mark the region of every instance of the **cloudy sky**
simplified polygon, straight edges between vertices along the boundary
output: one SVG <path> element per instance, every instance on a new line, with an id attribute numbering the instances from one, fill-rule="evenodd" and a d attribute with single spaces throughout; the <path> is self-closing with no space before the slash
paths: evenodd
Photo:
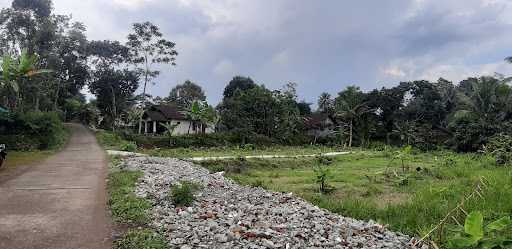
<path id="1" fill-rule="evenodd" d="M 217 103 L 227 82 L 235 75 L 249 76 L 270 88 L 278 88 L 289 81 L 299 83 L 299 97 L 313 103 L 320 93 L 326 91 L 334 94 L 348 85 L 356 84 L 365 90 L 394 85 L 401 81 L 421 79 L 435 80 L 441 77 L 457 82 L 468 76 L 491 75 L 495 73 L 512 74 L 512 66 L 504 63 L 503 58 L 512 54 L 512 0 L 361 0 L 344 1 L 334 0 L 87 0 L 54 0 L 55 12 L 63 14 L 72 14 L 74 19 L 87 24 L 89 39 L 115 39 L 124 41 L 134 22 L 150 21 L 160 26 L 167 38 L 176 42 L 179 55 L 177 59 L 178 67 L 165 67 L 156 85 L 150 87 L 150 92 L 155 95 L 166 96 L 171 88 L 187 79 L 197 82 L 206 90 L 210 102 Z M 6 7 L 11 0 L 0 0 Z"/>

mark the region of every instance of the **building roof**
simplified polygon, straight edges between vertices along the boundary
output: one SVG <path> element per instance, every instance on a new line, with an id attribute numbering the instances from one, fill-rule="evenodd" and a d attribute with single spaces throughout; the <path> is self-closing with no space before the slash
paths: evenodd
<path id="1" fill-rule="evenodd" d="M 143 118 L 150 118 L 151 120 L 158 121 L 179 120 L 188 120 L 188 119 L 184 113 L 184 111 L 182 111 L 177 107 L 173 105 L 154 105 L 149 108 L 144 114 Z"/>
<path id="2" fill-rule="evenodd" d="M 322 113 L 314 113 L 304 118 L 304 123 L 307 128 L 322 128 L 326 126 L 328 121 L 334 124 L 333 120 L 329 115 Z"/>

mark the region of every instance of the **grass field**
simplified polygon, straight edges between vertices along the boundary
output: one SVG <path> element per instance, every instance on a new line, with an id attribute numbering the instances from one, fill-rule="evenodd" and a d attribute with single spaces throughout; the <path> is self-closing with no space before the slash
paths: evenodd
<path id="1" fill-rule="evenodd" d="M 25 152 L 11 151 L 9 152 L 8 153 L 7 158 L 2 167 L 3 168 L 13 168 L 20 165 L 29 165 L 40 161 L 45 159 L 51 155 L 55 153 L 55 151 L 35 151 Z"/>
<path id="2" fill-rule="evenodd" d="M 162 149 L 140 150 L 139 152 L 153 156 L 164 157 L 184 158 L 209 156 L 210 157 L 234 156 L 269 155 L 305 155 L 318 154 L 322 153 L 343 151 L 343 149 L 339 148 L 323 146 L 279 146 L 266 147 L 255 147 L 257 148 L 249 147 L 225 147 L 203 148 L 186 148 L 166 149 Z"/>
<path id="3" fill-rule="evenodd" d="M 359 151 L 351 154 L 336 157 L 329 166 L 328 183 L 336 189 L 331 194 L 319 194 L 314 168 L 319 164 L 317 159 L 245 160 L 203 162 L 202 165 L 213 171 L 228 170 L 227 176 L 243 184 L 263 187 L 278 192 L 292 192 L 319 206 L 349 217 L 367 220 L 372 219 L 390 225 L 392 229 L 416 236 L 422 235 L 434 226 L 473 189 L 476 182 L 483 176 L 488 180 L 488 187 L 484 192 L 484 199 L 474 199 L 466 204 L 465 208 L 470 211 L 477 210 L 483 212 L 488 220 L 512 214 L 512 168 L 495 166 L 494 159 L 486 156 L 473 154 L 456 154 L 448 152 L 418 153 L 407 156 L 404 161 L 405 171 L 400 160 L 393 159 L 396 152 Z"/>

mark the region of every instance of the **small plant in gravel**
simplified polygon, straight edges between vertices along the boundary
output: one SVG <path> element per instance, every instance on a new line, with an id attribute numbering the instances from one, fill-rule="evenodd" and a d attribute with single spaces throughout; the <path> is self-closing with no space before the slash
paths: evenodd
<path id="1" fill-rule="evenodd" d="M 178 184 L 171 187 L 170 197 L 175 206 L 181 207 L 186 206 L 191 206 L 195 198 L 194 194 L 200 189 L 200 185 L 199 184 L 187 181 L 183 181 Z"/>
<path id="2" fill-rule="evenodd" d="M 121 151 L 134 152 L 137 150 L 137 145 L 133 142 L 125 142 L 120 145 L 120 149 Z"/>
<path id="3" fill-rule="evenodd" d="M 113 247 L 116 249 L 168 249 L 169 247 L 164 237 L 161 235 L 151 230 L 147 229 L 141 230 L 132 230 L 127 233 L 122 239 L 115 242 Z"/>

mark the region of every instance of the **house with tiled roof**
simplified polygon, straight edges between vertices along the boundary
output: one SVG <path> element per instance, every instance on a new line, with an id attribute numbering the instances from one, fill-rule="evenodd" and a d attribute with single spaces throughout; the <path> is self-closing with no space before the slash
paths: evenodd
<path id="1" fill-rule="evenodd" d="M 214 133 L 214 127 L 210 127 L 197 121 L 194 121 L 187 117 L 186 111 L 181 109 L 174 105 L 153 105 L 146 110 L 143 115 L 142 132 L 149 135 L 159 135 L 163 134 L 168 130 L 161 124 L 170 124 L 177 125 L 174 131 L 173 135 L 200 134 Z"/>

